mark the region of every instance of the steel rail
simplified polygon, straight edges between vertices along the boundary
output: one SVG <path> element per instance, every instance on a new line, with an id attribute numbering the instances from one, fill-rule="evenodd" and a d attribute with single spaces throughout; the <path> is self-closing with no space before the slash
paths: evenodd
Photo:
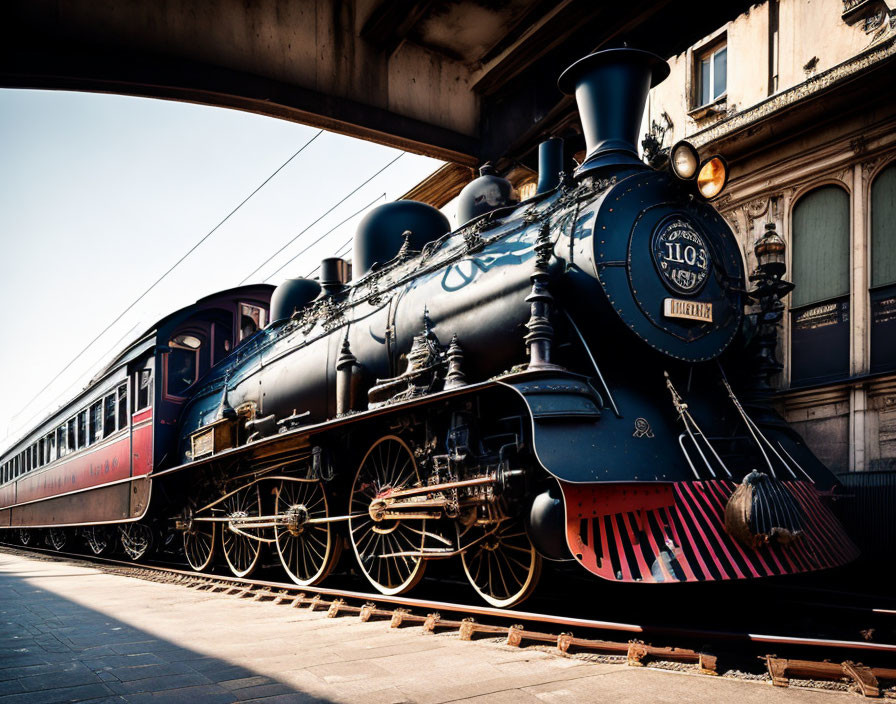
<path id="1" fill-rule="evenodd" d="M 701 639 L 729 642 L 782 645 L 896 654 L 896 644 L 756 633 L 745 631 L 726 631 L 649 625 L 580 618 L 449 602 L 314 586 L 301 586 L 291 582 L 277 582 L 222 575 L 73 553 L 58 552 L 54 550 L 6 544 L 10 548 L 65 558 L 72 558 L 134 569 L 139 569 L 238 585 L 248 588 L 257 587 L 361 601 L 367 603 L 372 601 L 425 610 L 443 611 L 519 622 L 542 623 L 569 628 L 681 637 L 688 640 Z"/>

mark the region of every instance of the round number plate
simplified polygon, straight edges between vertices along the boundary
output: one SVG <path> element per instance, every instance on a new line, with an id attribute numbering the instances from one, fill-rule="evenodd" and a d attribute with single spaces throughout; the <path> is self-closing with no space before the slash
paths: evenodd
<path id="1" fill-rule="evenodd" d="M 652 255 L 665 284 L 671 291 L 686 295 L 693 295 L 699 292 L 705 283 L 711 265 L 709 252 L 703 238 L 685 216 L 677 214 L 663 219 L 654 232 L 652 240 Z"/>

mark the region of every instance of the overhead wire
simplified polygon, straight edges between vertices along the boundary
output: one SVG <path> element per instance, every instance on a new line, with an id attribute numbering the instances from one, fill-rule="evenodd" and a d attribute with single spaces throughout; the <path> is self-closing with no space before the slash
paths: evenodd
<path id="1" fill-rule="evenodd" d="M 402 152 L 362 183 L 356 187 L 297 234 L 269 257 L 244 278 L 239 284 L 242 285 L 280 254 L 306 232 L 310 229 L 352 196 L 404 156 L 406 153 Z"/>
<path id="2" fill-rule="evenodd" d="M 121 343 L 138 329 L 140 323 L 138 322 L 127 331 L 111 346 L 101 355 L 99 355 L 98 359 L 93 368 L 92 376 L 95 376 L 101 369 L 100 365 L 103 359 L 105 359 L 113 352 L 118 349 Z M 52 407 L 54 403 L 69 392 L 80 381 L 81 377 L 78 377 L 64 389 L 49 403 L 45 407 L 31 415 L 21 426 L 27 426 L 47 409 Z M 8 438 L 10 433 L 8 427 L 6 437 Z"/>
<path id="3" fill-rule="evenodd" d="M 275 271 L 267 277 L 266 281 L 270 281 L 275 275 L 321 241 L 327 236 L 343 225 L 364 212 L 378 201 L 386 198 L 386 193 L 382 193 L 373 200 L 358 210 L 324 233 L 282 265 Z"/>
<path id="4" fill-rule="evenodd" d="M 218 223 L 201 238 L 183 255 L 160 276 L 84 347 L 39 391 L 32 398 L 13 418 L 13 420 L 23 413 L 36 400 L 91 347 L 108 331 L 142 300 L 178 266 L 223 225 L 253 197 L 319 137 L 324 133 L 321 129 L 307 141 L 291 156 L 285 161 Z"/>
<path id="5" fill-rule="evenodd" d="M 337 250 L 333 256 L 341 257 L 350 250 L 354 237 L 354 235 L 350 238 L 339 248 Z M 305 278 L 311 278 L 320 268 L 320 264 L 319 264 L 307 274 L 306 274 Z"/>

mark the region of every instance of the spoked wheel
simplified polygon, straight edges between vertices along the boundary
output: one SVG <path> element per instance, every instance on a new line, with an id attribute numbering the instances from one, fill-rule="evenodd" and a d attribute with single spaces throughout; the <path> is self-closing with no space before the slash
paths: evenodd
<path id="1" fill-rule="evenodd" d="M 31 531 L 27 529 L 19 529 L 18 534 L 19 541 L 22 545 L 26 547 L 31 544 L 33 539 L 33 535 Z"/>
<path id="2" fill-rule="evenodd" d="M 118 527 L 123 548 L 130 559 L 136 561 L 141 559 L 151 549 L 153 542 L 152 530 L 149 526 L 143 523 L 128 523 Z"/>
<path id="3" fill-rule="evenodd" d="M 239 489 L 220 503 L 228 518 L 233 519 L 222 527 L 222 545 L 226 560 L 232 573 L 238 577 L 245 577 L 252 573 L 257 565 L 261 550 L 261 541 L 254 537 L 261 537 L 261 530 L 247 525 L 240 525 L 240 518 L 258 517 L 262 515 L 261 497 L 257 484 Z"/>
<path id="4" fill-rule="evenodd" d="M 109 551 L 113 544 L 113 535 L 110 529 L 105 526 L 89 526 L 82 529 L 82 535 L 86 544 L 94 555 L 100 555 Z"/>
<path id="5" fill-rule="evenodd" d="M 426 519 L 417 518 L 387 519 L 376 521 L 370 515 L 371 502 L 392 492 L 421 485 L 414 455 L 404 441 L 395 436 L 385 436 L 376 442 L 367 452 L 358 470 L 351 490 L 349 523 L 352 546 L 361 569 L 375 588 L 385 595 L 396 595 L 408 591 L 421 579 L 425 564 L 423 558 L 412 554 L 421 552 L 424 544 Z"/>
<path id="6" fill-rule="evenodd" d="M 275 509 L 276 516 L 286 516 L 287 525 L 275 527 L 276 546 L 283 567 L 292 580 L 299 585 L 308 586 L 321 582 L 329 573 L 338 560 L 338 555 L 341 550 L 341 543 L 330 523 L 308 523 L 309 519 L 320 519 L 329 517 L 328 505 L 324 485 L 320 482 L 283 480 L 276 494 Z"/>
<path id="7" fill-rule="evenodd" d="M 63 529 L 55 528 L 50 528 L 47 532 L 47 542 L 48 546 L 57 551 L 61 551 L 65 546 L 67 542 L 67 534 Z"/>
<path id="8" fill-rule="evenodd" d="M 216 523 L 211 521 L 196 521 L 191 506 L 184 509 L 184 522 L 186 527 L 183 533 L 183 541 L 184 553 L 190 567 L 196 571 L 204 571 L 211 563 L 214 552 L 216 532 Z"/>
<path id="9" fill-rule="evenodd" d="M 521 521 L 517 519 L 506 519 L 500 523 L 483 526 L 475 525 L 459 533 L 459 546 L 470 546 L 461 554 L 465 573 L 471 584 L 481 597 L 491 605 L 502 608 L 510 607 L 520 603 L 530 596 L 537 584 L 542 565 L 541 558 L 532 544 Z"/>

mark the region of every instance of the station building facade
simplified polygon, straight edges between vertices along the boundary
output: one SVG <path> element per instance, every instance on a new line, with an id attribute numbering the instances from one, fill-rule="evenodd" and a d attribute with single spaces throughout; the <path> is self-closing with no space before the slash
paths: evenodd
<path id="1" fill-rule="evenodd" d="M 754 7 L 670 60 L 671 77 L 651 91 L 646 119 L 652 134 L 666 147 L 686 138 L 705 156 L 720 152 L 732 167 L 729 185 L 715 202 L 741 242 L 749 269 L 756 265 L 751 245 L 771 222 L 788 244 L 788 278 L 797 285 L 786 301 L 788 310 L 779 338 L 778 355 L 784 369 L 777 380 L 779 408 L 823 461 L 837 473 L 896 469 L 896 69 L 896 0 L 769 0 Z"/>

